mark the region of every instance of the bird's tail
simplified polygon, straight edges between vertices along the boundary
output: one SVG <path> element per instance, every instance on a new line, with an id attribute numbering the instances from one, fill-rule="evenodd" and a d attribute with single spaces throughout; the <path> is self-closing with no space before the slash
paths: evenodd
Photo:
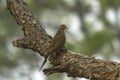
<path id="1" fill-rule="evenodd" d="M 46 57 L 45 58 L 39 70 L 40 71 L 47 61 L 48 56 Z"/>

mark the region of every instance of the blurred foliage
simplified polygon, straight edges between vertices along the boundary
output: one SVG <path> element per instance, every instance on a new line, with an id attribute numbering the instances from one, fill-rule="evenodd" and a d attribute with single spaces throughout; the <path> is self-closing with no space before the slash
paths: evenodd
<path id="1" fill-rule="evenodd" d="M 111 45 L 112 44 L 113 34 L 107 31 L 102 31 L 100 32 L 96 32 L 95 34 L 88 36 L 87 36 L 85 40 L 81 42 L 79 51 L 88 55 L 91 55 L 92 57 L 93 53 L 95 53 L 101 50 L 102 47 L 107 44 Z"/>
<path id="2" fill-rule="evenodd" d="M 0 69 L 3 69 L 1 67 L 4 66 L 2 67 L 12 68 L 16 65 L 16 61 L 14 60 L 9 59 L 5 54 L 1 53 L 0 55 Z"/>
<path id="3" fill-rule="evenodd" d="M 46 25 L 47 23 L 47 27 L 45 26 L 44 28 L 52 27 L 51 28 L 56 26 L 56 24 L 61 24 L 61 22 L 66 22 L 66 24 L 71 24 L 69 20 L 70 20 L 69 15 L 73 14 L 77 16 L 80 24 L 82 25 L 79 26 L 80 32 L 81 30 L 84 35 L 84 39 L 80 40 L 74 40 L 75 35 L 71 36 L 70 36 L 72 40 L 68 41 L 66 45 L 66 47 L 70 50 L 81 53 L 91 56 L 97 53 L 99 53 L 109 59 L 113 53 L 116 53 L 118 55 L 120 52 L 116 50 L 120 50 L 120 48 L 115 46 L 118 44 L 120 45 L 120 28 L 119 21 L 120 20 L 116 19 L 115 25 L 112 25 L 108 19 L 106 17 L 106 11 L 107 13 L 108 9 L 112 9 L 115 11 L 115 15 L 117 16 L 119 15 L 120 17 L 120 14 L 118 14 L 120 6 L 120 0 L 96 0 L 94 1 L 98 1 L 100 9 L 99 13 L 95 13 L 92 8 L 92 5 L 90 4 L 90 0 L 45 0 L 24 0 L 27 4 L 30 10 L 35 16 L 35 17 Z M 11 67 L 9 66 L 15 67 L 15 65 L 17 66 L 18 64 L 22 62 L 27 64 L 31 67 L 38 67 L 39 59 L 40 56 L 34 52 L 21 49 L 17 50 L 17 51 L 9 47 L 11 41 L 15 38 L 23 36 L 23 34 L 21 30 L 21 26 L 18 26 L 16 22 L 7 9 L 6 4 L 6 0 L 0 0 L 0 68 L 2 69 L 1 65 L 2 66 L 4 66 Z M 91 28 L 92 25 L 87 25 L 87 23 L 91 23 L 91 21 L 86 21 L 85 19 L 86 15 L 90 15 L 91 13 L 100 21 L 101 21 L 103 29 L 99 31 L 94 31 L 96 30 Z M 62 75 L 56 74 L 54 78 L 59 77 L 60 80 Z M 47 18 L 47 21 L 44 21 L 44 17 L 46 18 L 45 16 L 51 16 Z M 52 76 L 48 78 L 50 79 L 48 80 L 53 79 L 53 76 Z M 92 22 L 96 23 L 97 19 Z M 12 55 L 12 60 L 11 57 L 11 53 Z M 60 15 L 57 13 L 61 13 Z M 50 22 L 53 21 L 53 23 Z M 59 22 L 59 23 L 56 22 L 60 21 Z M 117 43 L 115 42 L 116 40 L 117 42 Z M 13 55 L 14 53 L 14 57 Z"/>
<path id="4" fill-rule="evenodd" d="M 112 1 L 104 0 L 100 0 L 101 4 L 101 6 L 103 9 L 112 8 L 117 7 L 115 6 L 119 7 L 120 5 L 120 0 L 113 0 L 115 1 L 111 0 Z"/>

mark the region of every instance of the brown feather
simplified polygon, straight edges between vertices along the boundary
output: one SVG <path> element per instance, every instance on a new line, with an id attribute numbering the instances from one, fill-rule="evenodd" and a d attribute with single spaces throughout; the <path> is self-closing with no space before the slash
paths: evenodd
<path id="1" fill-rule="evenodd" d="M 66 39 L 64 30 L 67 28 L 66 25 L 60 25 L 60 27 L 57 32 L 53 39 L 52 39 L 49 47 L 47 51 L 46 50 L 46 55 L 45 59 L 42 64 L 40 68 L 40 71 L 46 62 L 47 60 L 47 59 L 51 53 L 52 54 L 54 52 L 58 51 L 62 48 L 63 48 L 66 41 Z"/>

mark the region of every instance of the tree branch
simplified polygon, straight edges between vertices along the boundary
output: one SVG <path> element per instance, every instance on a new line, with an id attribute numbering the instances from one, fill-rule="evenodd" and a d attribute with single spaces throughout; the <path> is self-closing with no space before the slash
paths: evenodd
<path id="1" fill-rule="evenodd" d="M 88 57 L 84 55 L 81 54 L 77 55 L 77 53 L 67 50 L 64 48 L 65 49 L 61 49 L 63 54 L 57 54 L 53 53 L 50 57 L 49 59 L 51 63 L 53 66 L 50 68 L 44 70 L 44 72 L 47 76 L 48 75 L 55 73 L 61 73 L 65 72 L 67 73 L 69 77 L 82 77 L 93 80 L 115 80 L 119 78 L 120 76 L 120 63 L 110 61 L 106 61 L 98 59 L 96 59 L 92 57 Z M 34 51 L 38 52 L 41 56 L 45 56 L 45 54 L 44 54 L 48 47 L 51 40 L 51 38 L 42 27 L 35 17 L 33 16 L 27 7 L 27 5 L 21 0 L 5 0 L 7 1 L 7 5 L 10 12 L 14 17 L 16 19 L 17 23 L 23 27 L 24 36 L 25 36 L 24 38 L 13 41 L 13 45 L 16 47 L 18 47 L 26 49 L 31 49 Z"/>

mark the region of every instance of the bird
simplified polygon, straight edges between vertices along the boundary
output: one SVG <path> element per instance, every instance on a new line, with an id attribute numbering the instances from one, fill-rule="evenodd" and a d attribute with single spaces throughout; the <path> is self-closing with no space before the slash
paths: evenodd
<path id="1" fill-rule="evenodd" d="M 52 52 L 57 52 L 58 51 L 62 48 L 64 47 L 66 40 L 65 31 L 64 33 L 65 29 L 68 29 L 66 25 L 64 24 L 60 25 L 60 26 L 56 34 L 52 40 L 51 40 L 50 44 L 45 53 L 45 55 L 46 55 L 44 60 L 40 68 L 40 71 L 45 64 L 50 54 L 54 53 Z"/>

